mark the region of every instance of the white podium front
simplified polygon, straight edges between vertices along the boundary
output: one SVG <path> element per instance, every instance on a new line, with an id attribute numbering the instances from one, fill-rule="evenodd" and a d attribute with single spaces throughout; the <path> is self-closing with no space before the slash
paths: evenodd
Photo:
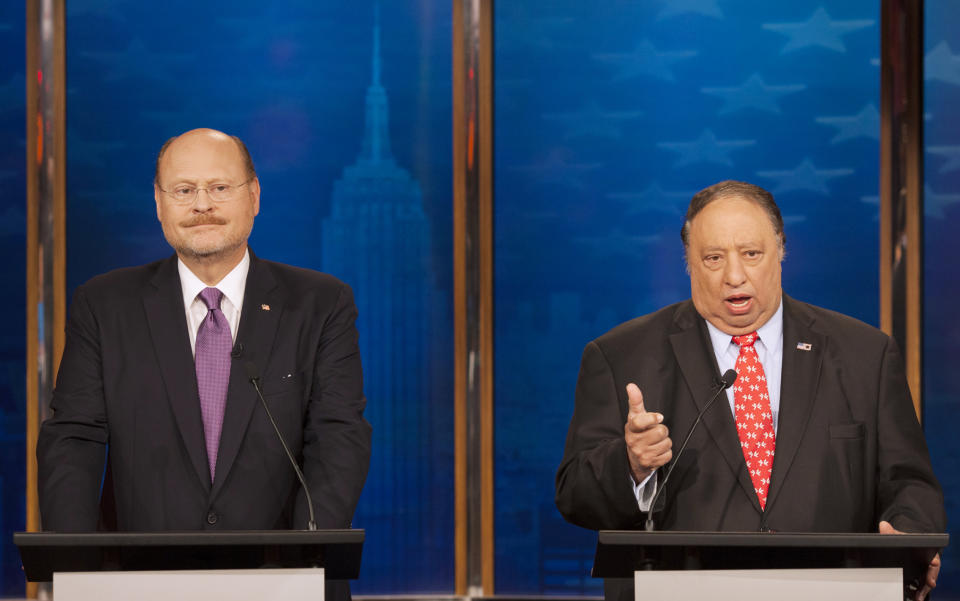
<path id="1" fill-rule="evenodd" d="M 746 570 L 681 570 L 639 571 L 635 573 L 635 599 L 670 599 L 678 601 L 739 601 L 762 598 L 780 601 L 804 601 L 835 598 L 847 601 L 903 601 L 903 574 L 900 568 L 842 568 L 838 569 L 768 569 Z"/>
<path id="2" fill-rule="evenodd" d="M 294 569 L 212 570 L 110 572 L 55 572 L 53 582 L 53 601 L 161 601 L 210 601 L 228 598 L 232 601 L 324 601 L 324 568 L 299 568 Z"/>

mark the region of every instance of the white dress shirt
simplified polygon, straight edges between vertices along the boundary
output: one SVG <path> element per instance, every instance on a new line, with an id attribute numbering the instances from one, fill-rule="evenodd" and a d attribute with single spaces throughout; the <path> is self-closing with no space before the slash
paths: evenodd
<path id="1" fill-rule="evenodd" d="M 781 298 L 778 308 L 772 317 L 757 330 L 758 338 L 754 345 L 766 377 L 774 430 L 777 433 L 780 401 L 783 351 L 783 307 Z M 731 335 L 724 333 L 707 321 L 707 326 L 720 374 L 725 373 L 729 368 L 734 370 L 740 347 L 733 342 Z M 633 482 L 634 492 L 641 510 L 648 511 L 657 487 L 656 470 L 640 483 Z M 734 397 L 733 387 L 729 387 L 726 391 L 730 411 L 735 420 Z M 674 450 L 679 451 L 679 447 Z"/>
<path id="2" fill-rule="evenodd" d="M 250 264 L 249 251 L 246 251 L 241 262 L 214 286 L 223 293 L 220 308 L 230 326 L 232 338 L 235 342 L 243 301 L 246 281 Z M 182 289 L 184 308 L 186 315 L 191 349 L 194 354 L 198 329 L 208 312 L 207 306 L 199 297 L 199 293 L 209 286 L 201 280 L 178 258 L 178 270 Z"/>

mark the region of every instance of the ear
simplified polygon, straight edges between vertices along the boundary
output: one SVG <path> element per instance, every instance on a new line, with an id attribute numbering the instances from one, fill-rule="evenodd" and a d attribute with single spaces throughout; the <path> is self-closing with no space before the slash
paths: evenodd
<path id="1" fill-rule="evenodd" d="M 156 210 L 158 221 L 162 222 L 162 211 L 161 198 L 162 192 L 159 188 L 155 182 L 154 187 L 154 195 L 156 207 Z"/>
<path id="2" fill-rule="evenodd" d="M 254 177 L 249 184 L 250 192 L 252 196 L 253 202 L 253 212 L 254 216 L 258 215 L 259 211 L 260 197 L 260 192 L 261 192 L 258 178 Z"/>

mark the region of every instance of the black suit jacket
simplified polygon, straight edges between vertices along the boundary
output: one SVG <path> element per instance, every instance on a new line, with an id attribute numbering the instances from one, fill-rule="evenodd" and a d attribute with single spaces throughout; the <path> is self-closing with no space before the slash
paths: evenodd
<path id="1" fill-rule="evenodd" d="M 657 505 L 657 528 L 700 531 L 756 531 L 765 526 L 778 531 L 813 532 L 876 532 L 879 520 L 888 520 L 901 531 L 942 532 L 946 524 L 941 489 L 932 471 L 922 431 L 915 416 L 900 356 L 891 338 L 860 321 L 783 296 L 784 340 L 781 395 L 776 449 L 766 511 L 761 511 L 740 449 L 734 419 L 725 398 L 720 399 L 707 411 Z M 585 346 L 564 458 L 556 477 L 556 502 L 561 513 L 572 523 L 591 529 L 638 529 L 645 520 L 633 493 L 624 437 L 628 403 L 624 386 L 633 381 L 642 389 L 646 409 L 663 413 L 676 449 L 709 397 L 719 374 L 707 327 L 689 300 L 621 325 Z M 809 343 L 810 350 L 797 349 L 797 343 Z"/>
<path id="2" fill-rule="evenodd" d="M 356 311 L 350 288 L 332 276 L 258 259 L 252 253 L 236 340 L 243 352 L 233 359 L 215 480 L 210 482 L 193 358 L 190 347 L 176 257 L 95 277 L 76 291 L 67 328 L 66 344 L 51 405 L 52 416 L 42 424 L 37 447 L 41 515 L 45 531 L 96 531 L 105 458 L 108 454 L 113 493 L 117 528 L 130 531 L 306 528 L 307 516 L 305 497 L 243 367 L 251 361 L 260 375 L 264 395 L 292 451 L 299 460 L 313 498 L 319 528 L 349 528 L 369 466 L 371 428 L 363 416 L 362 370 L 355 326 Z"/>

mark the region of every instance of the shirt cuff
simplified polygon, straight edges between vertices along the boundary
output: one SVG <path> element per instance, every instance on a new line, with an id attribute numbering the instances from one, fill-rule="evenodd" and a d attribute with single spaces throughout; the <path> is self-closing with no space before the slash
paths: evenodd
<path id="1" fill-rule="evenodd" d="M 639 483 L 636 483 L 632 475 L 629 476 L 631 481 L 635 497 L 638 503 L 639 509 L 643 512 L 649 511 L 653 497 L 655 496 L 657 488 L 657 470 L 655 470 L 643 480 Z"/>

